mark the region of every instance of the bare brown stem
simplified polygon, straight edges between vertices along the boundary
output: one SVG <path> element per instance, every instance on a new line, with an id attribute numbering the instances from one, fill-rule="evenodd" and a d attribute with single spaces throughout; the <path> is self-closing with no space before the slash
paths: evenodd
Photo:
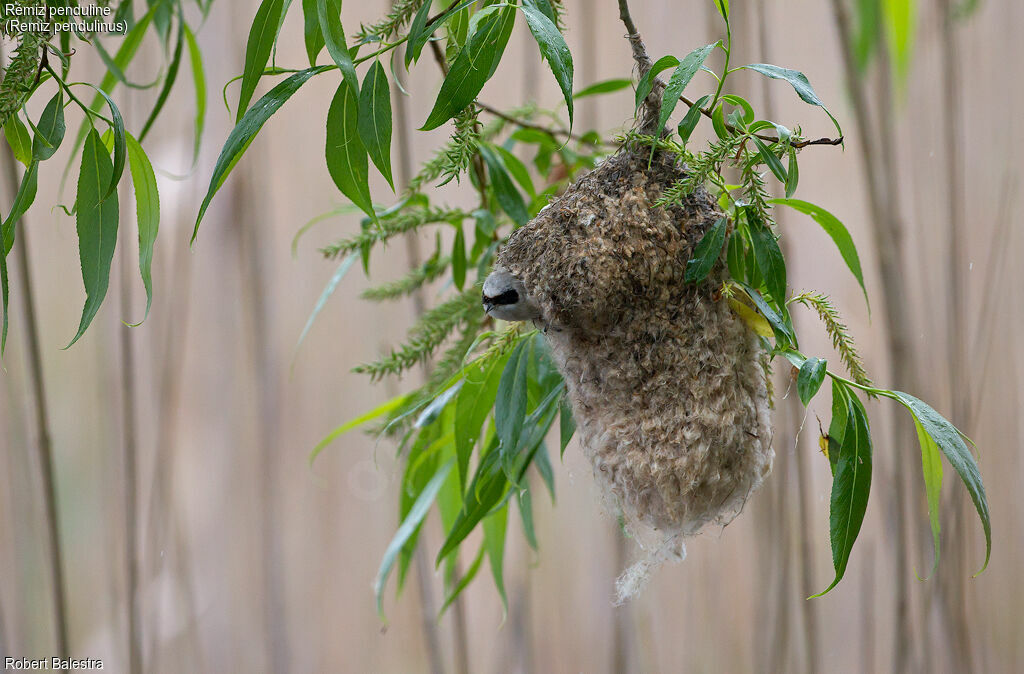
<path id="1" fill-rule="evenodd" d="M 902 267 L 904 257 L 897 193 L 890 187 L 897 184 L 893 142 L 892 113 L 888 108 L 893 86 L 889 80 L 889 59 L 884 38 L 880 40 L 879 72 L 883 80 L 883 94 L 878 96 L 879 131 L 878 148 L 875 143 L 865 86 L 854 60 L 849 17 L 843 0 L 832 0 L 833 13 L 839 36 L 842 61 L 854 111 L 872 215 L 872 232 L 885 292 L 883 296 L 887 327 L 886 339 L 896 387 L 913 391 L 916 378 L 910 345 L 911 328 Z M 912 652 L 907 582 L 908 560 L 905 517 L 906 486 L 904 452 L 895 452 L 889 507 L 894 556 L 895 611 L 893 671 L 906 671 Z M 908 446 L 913 442 L 903 426 L 894 426 L 891 442 L 894 447 Z"/>
<path id="2" fill-rule="evenodd" d="M 444 674 L 444 665 L 437 619 L 437 608 L 432 586 L 430 564 L 423 542 L 414 550 L 414 560 L 421 607 L 420 622 L 432 674 Z M 405 97 L 396 91 L 392 104 L 395 120 L 395 144 L 397 148 L 397 181 L 399 190 L 405 190 L 413 177 L 412 149 L 409 140 Z M 409 232 L 404 235 L 408 268 L 415 269 L 420 265 L 422 257 L 416 232 Z M 414 316 L 419 317 L 424 313 L 426 304 L 424 290 L 421 286 L 411 294 Z M 403 89 L 405 83 L 404 70 L 400 68 L 395 70 L 399 85 Z"/>
<path id="3" fill-rule="evenodd" d="M 128 661 L 130 674 L 139 674 L 143 671 L 141 621 L 139 613 L 138 580 L 139 575 L 137 509 L 137 475 L 136 388 L 136 376 L 134 364 L 134 349 L 132 329 L 122 325 L 120 329 L 121 363 L 123 468 L 124 543 L 126 582 L 126 620 L 128 631 Z M 122 226 L 120 232 L 120 307 L 122 316 L 128 316 L 131 310 L 131 238 L 128 227 Z M 127 190 L 121 189 L 122 213 Z"/>
<path id="4" fill-rule="evenodd" d="M 18 291 L 25 315 L 24 320 L 32 402 L 36 426 L 36 447 L 42 483 L 42 496 L 48 549 L 47 560 L 52 594 L 55 640 L 55 654 L 66 660 L 69 653 L 68 631 L 62 544 L 60 534 L 58 501 L 48 409 L 44 383 L 42 361 L 31 274 L 27 229 L 24 216 L 20 219 L 21 231 L 16 244 L 19 273 Z M 5 176 L 8 191 L 13 197 L 19 187 L 19 179 L 14 157 L 9 147 L 2 149 Z"/>

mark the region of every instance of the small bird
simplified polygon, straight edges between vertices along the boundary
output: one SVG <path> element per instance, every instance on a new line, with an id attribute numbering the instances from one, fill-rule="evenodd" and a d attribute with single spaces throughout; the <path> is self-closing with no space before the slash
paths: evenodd
<path id="1" fill-rule="evenodd" d="M 486 278 L 483 286 L 482 299 L 484 309 L 487 314 L 498 319 L 508 321 L 523 321 L 540 319 L 542 314 L 539 307 L 530 299 L 522 281 L 507 271 L 496 269 Z"/>

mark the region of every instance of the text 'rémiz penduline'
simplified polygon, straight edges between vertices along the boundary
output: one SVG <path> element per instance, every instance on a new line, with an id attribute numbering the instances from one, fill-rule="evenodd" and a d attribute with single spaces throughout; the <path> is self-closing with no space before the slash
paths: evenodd
<path id="1" fill-rule="evenodd" d="M 39 33 L 59 33 L 66 32 L 89 33 L 118 33 L 123 34 L 127 32 L 127 21 L 103 21 L 100 17 L 109 17 L 112 13 L 111 8 L 94 5 L 64 6 L 27 6 L 16 3 L 4 3 L 4 33 L 11 34 L 28 32 Z"/>

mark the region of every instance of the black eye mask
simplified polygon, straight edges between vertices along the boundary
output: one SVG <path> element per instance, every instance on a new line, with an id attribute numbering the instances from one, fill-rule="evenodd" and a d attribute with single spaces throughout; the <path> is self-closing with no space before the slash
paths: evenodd
<path id="1" fill-rule="evenodd" d="M 517 303 L 519 300 L 519 296 L 516 290 L 512 289 L 508 289 L 495 297 L 489 299 L 493 305 L 500 306 L 511 305 Z"/>

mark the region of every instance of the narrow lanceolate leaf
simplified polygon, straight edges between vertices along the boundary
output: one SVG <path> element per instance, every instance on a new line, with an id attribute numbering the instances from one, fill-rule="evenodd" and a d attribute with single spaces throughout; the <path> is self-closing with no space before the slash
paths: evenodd
<path id="1" fill-rule="evenodd" d="M 549 65 L 561 90 L 568 109 L 570 130 L 573 122 L 573 97 L 572 93 L 573 71 L 573 63 L 571 53 L 563 37 L 551 19 L 539 8 L 537 0 L 524 0 L 522 10 L 527 20 L 528 26 L 538 45 L 542 57 Z"/>
<path id="2" fill-rule="evenodd" d="M 788 164 L 787 177 L 785 184 L 785 194 L 786 198 L 791 198 L 796 191 L 799 180 L 799 171 L 797 153 L 795 148 L 790 147 L 788 150 L 789 160 Z"/>
<path id="3" fill-rule="evenodd" d="M 769 78 L 783 80 L 789 82 L 803 102 L 822 108 L 830 118 L 841 137 L 842 131 L 838 122 L 814 91 L 806 76 L 801 72 L 769 64 L 751 64 L 742 67 L 759 73 Z"/>
<path id="4" fill-rule="evenodd" d="M 922 467 L 930 522 L 933 538 L 933 564 L 931 572 L 933 574 L 938 566 L 940 554 L 940 532 L 939 507 L 943 474 L 940 452 L 938 445 L 915 417 L 915 424 L 921 451 Z"/>
<path id="5" fill-rule="evenodd" d="M 515 7 L 503 7 L 482 20 L 474 33 L 454 61 L 441 87 L 436 101 L 421 130 L 428 130 L 436 128 L 453 117 L 472 103 L 494 71 L 506 47 L 515 19 Z"/>
<path id="6" fill-rule="evenodd" d="M 718 44 L 717 42 L 696 49 L 689 53 L 675 69 L 665 89 L 660 111 L 658 127 L 655 136 L 660 135 L 677 104 L 685 88 L 703 64 L 707 57 Z"/>
<path id="7" fill-rule="evenodd" d="M 564 452 L 576 430 L 576 423 L 570 406 L 567 400 L 563 397 L 559 404 L 560 451 L 560 456 L 564 456 Z"/>
<path id="8" fill-rule="evenodd" d="M 653 87 L 654 78 L 663 71 L 673 67 L 677 67 L 680 62 L 675 56 L 670 55 L 666 55 L 657 60 L 638 82 L 635 94 L 635 108 L 639 109 L 643 102 L 650 93 Z"/>
<path id="9" fill-rule="evenodd" d="M 7 120 L 4 125 L 4 135 L 15 159 L 21 163 L 27 168 L 33 159 L 32 144 L 32 139 L 25 125 L 19 118 L 17 114 L 12 114 Z"/>
<path id="10" fill-rule="evenodd" d="M 64 137 L 66 129 L 64 115 L 62 90 L 58 89 L 56 93 L 46 105 L 36 126 L 37 132 L 32 145 L 32 152 L 34 157 L 41 161 L 48 159 L 57 151 Z"/>
<path id="11" fill-rule="evenodd" d="M 392 126 L 391 92 L 387 76 L 383 67 L 379 61 L 375 61 L 368 70 L 359 94 L 358 121 L 358 130 L 360 138 L 371 160 L 394 190 L 390 152 L 391 148 Z"/>
<path id="12" fill-rule="evenodd" d="M 750 233 L 755 261 L 767 288 L 774 301 L 781 307 L 785 303 L 786 283 L 786 269 L 785 262 L 777 241 L 770 227 L 761 222 L 751 222 Z"/>
<path id="13" fill-rule="evenodd" d="M 415 534 L 428 512 L 453 465 L 451 460 L 440 467 L 424 488 L 396 532 L 385 553 L 374 584 L 378 612 L 383 619 L 383 596 L 384 586 L 398 556 L 406 542 Z"/>
<path id="14" fill-rule="evenodd" d="M 688 283 L 695 283 L 704 280 L 712 269 L 715 263 L 720 257 L 725 242 L 727 221 L 725 217 L 718 219 L 707 231 L 694 249 L 693 258 L 688 261 L 684 277 L 684 281 Z"/>
<path id="15" fill-rule="evenodd" d="M 2 295 L 2 328 L 0 328 L 0 357 L 5 349 L 8 326 L 9 280 L 6 259 L 14 244 L 16 224 L 35 199 L 37 188 L 38 161 L 32 161 L 23 177 L 18 191 L 12 204 L 11 211 L 0 227 L 0 295 Z"/>
<path id="16" fill-rule="evenodd" d="M 502 601 L 503 617 L 507 614 L 507 597 L 504 583 L 503 564 L 506 536 L 507 532 L 508 508 L 504 507 L 483 520 L 484 543 L 492 572 L 493 579 Z"/>
<path id="17" fill-rule="evenodd" d="M 529 213 L 521 195 L 514 185 L 500 156 L 486 145 L 481 145 L 480 152 L 484 159 L 488 169 L 488 175 L 497 200 L 502 209 L 519 225 L 525 224 L 529 219 Z"/>
<path id="18" fill-rule="evenodd" d="M 364 212 L 375 218 L 368 186 L 368 167 L 367 154 L 359 135 L 358 126 L 358 102 L 354 90 L 343 82 L 338 88 L 328 111 L 325 154 L 329 173 L 339 190 Z"/>
<path id="19" fill-rule="evenodd" d="M 826 374 L 827 360 L 811 357 L 805 360 L 798 371 L 797 384 L 797 389 L 798 395 L 802 403 L 806 406 L 819 390 Z"/>
<path id="20" fill-rule="evenodd" d="M 176 81 L 183 53 L 185 28 L 185 22 L 180 22 L 175 49 L 163 85 L 151 112 L 139 134 L 139 141 L 143 141 L 162 110 Z"/>
<path id="21" fill-rule="evenodd" d="M 159 197 L 155 174 L 147 155 L 138 141 L 128 133 L 127 144 L 129 166 L 135 193 L 138 231 L 139 253 L 139 267 L 147 298 L 145 320 L 150 310 L 152 299 L 152 265 L 154 245 L 158 233 L 160 214 Z"/>
<path id="22" fill-rule="evenodd" d="M 116 191 L 104 198 L 104 193 L 109 185 L 113 170 L 111 160 L 97 131 L 93 129 L 88 133 L 83 150 L 77 193 L 77 228 L 82 275 L 87 298 L 83 310 L 78 331 L 66 348 L 70 347 L 84 334 L 102 303 L 108 288 L 111 263 L 116 245 L 118 222 L 118 199 Z"/>
<path id="23" fill-rule="evenodd" d="M 702 108 L 711 100 L 711 94 L 700 97 L 689 109 L 677 128 L 679 134 L 684 147 L 698 124 L 702 114 Z"/>
<path id="24" fill-rule="evenodd" d="M 335 428 L 317 444 L 311 452 L 309 458 L 310 466 L 322 451 L 340 436 L 366 423 L 403 407 L 408 401 L 410 396 L 408 394 L 398 396 L 363 414 Z"/>
<path id="25" fill-rule="evenodd" d="M 423 48 L 429 39 L 433 31 L 427 31 L 427 22 L 429 17 L 432 4 L 432 0 L 424 0 L 422 4 L 416 13 L 410 25 L 405 53 L 405 65 L 407 70 L 411 64 L 418 59 Z"/>
<path id="26" fill-rule="evenodd" d="M 113 140 L 113 162 L 108 185 L 102 196 L 103 200 L 113 194 L 122 175 L 126 159 L 126 135 L 123 117 L 115 103 L 106 91 L 93 87 L 106 102 L 111 113 Z"/>
<path id="27" fill-rule="evenodd" d="M 631 80 L 624 78 L 613 78 L 592 84 L 574 93 L 573 98 L 577 100 L 588 97 L 616 92 L 630 87 Z"/>
<path id="28" fill-rule="evenodd" d="M 779 159 L 765 143 L 755 136 L 752 137 L 762 159 L 779 181 L 784 185 L 788 185 L 788 178 L 786 170 Z"/>
<path id="29" fill-rule="evenodd" d="M 523 340 L 515 347 L 502 373 L 495 402 L 495 427 L 503 452 L 514 452 L 518 447 L 524 424 L 527 406 L 527 384 L 532 340 Z"/>
<path id="30" fill-rule="evenodd" d="M 315 66 L 318 55 L 325 45 L 324 37 L 320 24 L 317 6 L 317 0 L 302 0 L 302 6 L 304 22 L 304 43 L 308 59 L 311 67 Z"/>
<path id="31" fill-rule="evenodd" d="M 358 80 L 351 54 L 346 44 L 344 30 L 340 20 L 341 0 L 316 0 L 318 17 L 322 33 L 328 52 L 341 72 L 345 82 L 351 89 L 354 95 L 358 93 Z"/>
<path id="32" fill-rule="evenodd" d="M 186 43 L 188 47 L 195 95 L 196 111 L 194 125 L 194 136 L 192 165 L 194 166 L 198 158 L 205 121 L 206 105 L 206 83 L 201 53 L 195 36 L 186 23 L 184 27 Z"/>
<path id="33" fill-rule="evenodd" d="M 466 373 L 465 381 L 456 401 L 454 422 L 455 446 L 461 486 L 464 490 L 469 481 L 468 468 L 472 451 L 481 435 L 481 431 L 493 407 L 501 377 L 510 354 L 506 354 L 486 362 L 479 363 Z"/>
<path id="34" fill-rule="evenodd" d="M 296 344 L 296 350 L 300 346 L 309 332 L 317 317 L 353 263 L 358 257 L 358 253 L 353 253 L 344 258 L 322 292 L 315 305 L 302 331 Z"/>
<path id="35" fill-rule="evenodd" d="M 461 291 L 464 286 L 466 275 L 466 248 L 464 235 L 461 224 L 456 225 L 456 234 L 452 249 L 451 261 L 453 282 L 457 289 Z"/>
<path id="36" fill-rule="evenodd" d="M 991 552 L 991 528 L 989 507 L 985 490 L 977 463 L 959 431 L 948 421 L 926 403 L 907 393 L 895 391 L 891 395 L 909 409 L 925 433 L 933 440 L 959 476 L 970 494 L 982 524 L 986 541 L 985 561 L 976 575 L 984 571 L 988 564 Z"/>
<path id="37" fill-rule="evenodd" d="M 852 393 L 849 400 L 848 419 L 837 459 L 830 503 L 830 535 L 835 573 L 835 578 L 825 591 L 813 596 L 818 597 L 830 591 L 844 576 L 852 549 L 864 519 L 870 490 L 872 466 L 872 446 L 866 413 L 861 402 Z"/>
<path id="38" fill-rule="evenodd" d="M 787 199 L 773 199 L 768 202 L 787 206 L 812 217 L 832 239 L 836 245 L 842 257 L 860 285 L 866 302 L 870 308 L 860 262 L 856 247 L 848 230 L 838 218 L 820 206 L 803 200 L 786 198 Z"/>
<path id="39" fill-rule="evenodd" d="M 262 0 L 249 31 L 244 63 L 243 74 L 236 116 L 236 124 L 240 122 L 247 110 L 258 83 L 269 60 L 282 14 L 283 0 Z"/>
<path id="40" fill-rule="evenodd" d="M 330 66 L 319 66 L 298 72 L 276 86 L 256 103 L 243 117 L 229 135 L 216 162 L 209 186 L 198 214 L 191 240 L 194 242 L 202 219 L 212 199 L 243 154 L 264 124 L 308 79 L 331 68 Z"/>

